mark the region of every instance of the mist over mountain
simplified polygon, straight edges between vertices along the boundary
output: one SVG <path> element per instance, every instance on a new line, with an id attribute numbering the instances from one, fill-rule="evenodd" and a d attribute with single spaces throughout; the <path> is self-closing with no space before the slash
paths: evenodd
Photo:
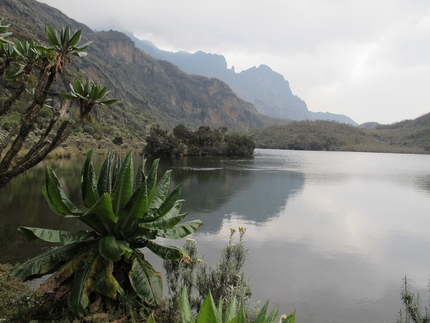
<path id="1" fill-rule="evenodd" d="M 176 65 L 182 70 L 190 74 L 200 75 L 217 78 L 227 83 L 236 94 L 244 100 L 253 104 L 259 112 L 274 117 L 295 120 L 330 120 L 353 125 L 358 125 L 352 119 L 344 115 L 330 113 L 316 112 L 309 111 L 305 102 L 297 96 L 292 93 L 289 83 L 282 75 L 274 71 L 268 65 L 262 65 L 244 70 L 237 74 L 232 66 L 229 70 L 225 57 L 218 54 L 211 54 L 200 51 L 193 54 L 181 51 L 179 52 L 171 52 L 162 50 L 158 48 L 150 41 L 137 39 L 132 33 L 128 33 L 137 46 L 153 57 L 171 62 Z"/>
<path id="2" fill-rule="evenodd" d="M 149 126 L 157 124 L 166 129 L 171 129 L 180 122 L 193 130 L 203 125 L 215 128 L 226 126 L 229 130 L 257 128 L 276 122 L 286 123 L 257 112 L 256 108 L 250 103 L 238 97 L 227 84 L 218 79 L 185 73 L 175 65 L 165 60 L 159 60 L 137 48 L 132 40 L 123 33 L 116 31 L 94 31 L 82 24 L 68 17 L 60 11 L 45 4 L 32 0 L 1 0 L 0 5 L 0 12 L 5 24 L 11 24 L 11 30 L 14 38 L 37 41 L 45 44 L 44 25 L 49 25 L 59 30 L 69 24 L 74 30 L 82 28 L 83 42 L 94 41 L 87 51 L 89 55 L 82 59 L 75 57 L 73 63 L 68 66 L 68 71 L 63 76 L 67 78 L 66 83 L 73 82 L 76 76 L 82 79 L 89 78 L 108 87 L 112 92 L 112 96 L 118 98 L 120 103 L 111 106 L 107 109 L 99 109 L 99 121 L 107 127 L 115 127 L 123 132 L 127 130 L 144 137 Z M 62 104 L 60 99 L 54 95 L 56 104 Z"/>

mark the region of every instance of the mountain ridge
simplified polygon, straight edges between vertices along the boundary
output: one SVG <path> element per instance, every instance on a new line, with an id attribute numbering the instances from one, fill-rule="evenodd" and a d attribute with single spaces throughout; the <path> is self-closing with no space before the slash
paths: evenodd
<path id="1" fill-rule="evenodd" d="M 295 120 L 330 120 L 353 125 L 359 125 L 347 116 L 328 112 L 315 112 L 309 111 L 305 102 L 296 95 L 292 93 L 288 80 L 285 80 L 284 76 L 272 70 L 269 66 L 262 64 L 257 67 L 255 66 L 237 73 L 235 72 L 234 67 L 228 69 L 226 58 L 222 55 L 198 51 L 192 54 L 184 51 L 176 52 L 170 52 L 158 48 L 151 42 L 147 40 L 140 40 L 134 36 L 130 31 L 126 34 L 135 42 L 136 46 L 157 59 L 163 59 L 173 63 L 182 70 L 190 74 L 202 75 L 208 77 L 214 77 L 226 82 L 239 97 L 253 104 L 259 112 L 274 117 Z"/>
<path id="2" fill-rule="evenodd" d="M 34 0 L 5 0 L 0 3 L 0 12 L 4 15 L 6 25 L 10 23 L 14 38 L 42 41 L 44 37 L 44 28 L 47 24 L 59 29 L 69 25 L 74 29 L 82 29 L 82 38 L 84 42 L 93 41 L 92 45 L 87 49 L 88 56 L 83 59 L 77 58 L 75 64 L 70 65 L 69 74 L 83 78 L 87 75 L 98 83 L 106 85 L 112 92 L 111 94 L 119 99 L 121 103 L 104 110 L 103 119 L 111 126 L 117 123 L 143 137 L 150 125 L 158 124 L 167 129 L 181 123 L 193 129 L 203 125 L 215 128 L 222 127 L 245 130 L 277 122 L 285 123 L 287 121 L 274 119 L 258 113 L 252 104 L 241 99 L 223 82 L 219 79 L 187 74 L 170 62 L 158 60 L 137 48 L 132 40 L 123 33 L 115 31 L 92 31 L 89 27 L 66 16 L 59 10 Z M 61 100 L 57 99 L 57 103 L 61 105 Z"/>

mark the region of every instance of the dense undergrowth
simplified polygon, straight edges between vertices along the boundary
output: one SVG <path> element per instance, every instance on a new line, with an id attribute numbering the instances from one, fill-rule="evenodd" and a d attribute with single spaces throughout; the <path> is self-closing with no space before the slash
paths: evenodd
<path id="1" fill-rule="evenodd" d="M 12 266 L 7 264 L 0 265 L 0 321 L 15 322 L 53 322 L 64 323 L 109 322 L 121 323 L 132 322 L 147 322 L 150 315 L 158 323 L 167 323 L 182 322 L 181 309 L 181 299 L 184 288 L 188 290 L 188 299 L 192 312 L 197 316 L 209 291 L 212 293 L 215 305 L 225 310 L 233 302 L 242 304 L 246 322 L 257 322 L 261 309 L 251 301 L 252 291 L 250 280 L 245 274 L 243 270 L 248 252 L 244 245 L 243 239 L 246 229 L 240 226 L 238 240 L 235 239 L 236 230 L 232 228 L 227 243 L 221 250 L 219 262 L 214 266 L 205 262 L 204 257 L 198 255 L 197 241 L 188 238 L 183 247 L 189 254 L 193 261 L 190 266 L 182 262 L 165 261 L 163 265 L 166 272 L 166 279 L 168 286 L 168 295 L 164 297 L 157 307 L 150 307 L 141 302 L 123 299 L 108 311 L 99 312 L 88 309 L 82 317 L 78 318 L 69 310 L 66 300 L 58 301 L 54 293 L 35 298 L 31 297 L 32 293 L 27 284 L 18 279 L 9 276 L 9 272 Z M 276 322 L 283 321 L 287 318 L 286 314 L 280 317 L 276 316 Z M 279 310 L 275 307 L 275 314 Z"/>

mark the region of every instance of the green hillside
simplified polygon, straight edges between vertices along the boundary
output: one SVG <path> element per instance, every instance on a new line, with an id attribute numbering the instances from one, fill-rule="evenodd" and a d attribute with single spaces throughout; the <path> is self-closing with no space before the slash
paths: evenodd
<path id="1" fill-rule="evenodd" d="M 390 125 L 381 126 L 371 129 L 363 129 L 340 123 L 328 121 L 307 121 L 293 122 L 287 125 L 277 125 L 252 131 L 252 136 L 256 143 L 256 147 L 262 148 L 283 149 L 308 150 L 347 151 L 378 152 L 407 153 L 428 153 L 430 150 L 430 113 L 414 120 L 404 121 Z"/>

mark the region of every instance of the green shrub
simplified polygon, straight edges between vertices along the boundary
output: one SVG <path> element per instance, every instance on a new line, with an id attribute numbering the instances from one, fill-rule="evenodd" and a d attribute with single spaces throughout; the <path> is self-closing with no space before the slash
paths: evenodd
<path id="1" fill-rule="evenodd" d="M 57 214 L 66 218 L 78 219 L 90 227 L 92 231 L 69 232 L 65 231 L 20 226 L 19 231 L 29 240 L 39 239 L 60 245 L 13 268 L 10 273 L 16 277 L 31 279 L 52 274 L 36 291 L 34 295 L 42 295 L 54 290 L 59 299 L 68 298 L 70 308 L 76 315 L 82 315 L 89 306 L 95 311 L 104 305 L 106 309 L 110 309 L 116 300 L 127 299 L 132 300 L 138 297 L 149 306 L 155 306 L 160 302 L 162 294 L 162 275 L 155 271 L 150 263 L 146 261 L 141 249 L 147 248 L 163 259 L 181 260 L 189 264 L 191 260 L 186 251 L 180 248 L 161 245 L 155 242 L 156 237 L 178 239 L 188 236 L 203 224 L 198 220 L 180 223 L 187 213 L 180 213 L 183 200 L 178 199 L 181 191 L 181 185 L 170 191 L 170 179 L 171 171 L 167 171 L 162 178 L 158 180 L 158 160 L 154 161 L 148 175 L 144 174 L 144 159 L 140 162 L 136 176 L 134 173 L 131 152 L 124 159 L 116 158 L 110 152 L 103 164 L 97 180 L 92 161 L 93 151 L 89 151 L 83 168 L 81 186 L 83 202 L 87 210 L 82 212 L 68 199 L 60 182 L 55 173 L 49 166 L 46 170 L 46 183 L 42 191 L 51 209 Z"/>

